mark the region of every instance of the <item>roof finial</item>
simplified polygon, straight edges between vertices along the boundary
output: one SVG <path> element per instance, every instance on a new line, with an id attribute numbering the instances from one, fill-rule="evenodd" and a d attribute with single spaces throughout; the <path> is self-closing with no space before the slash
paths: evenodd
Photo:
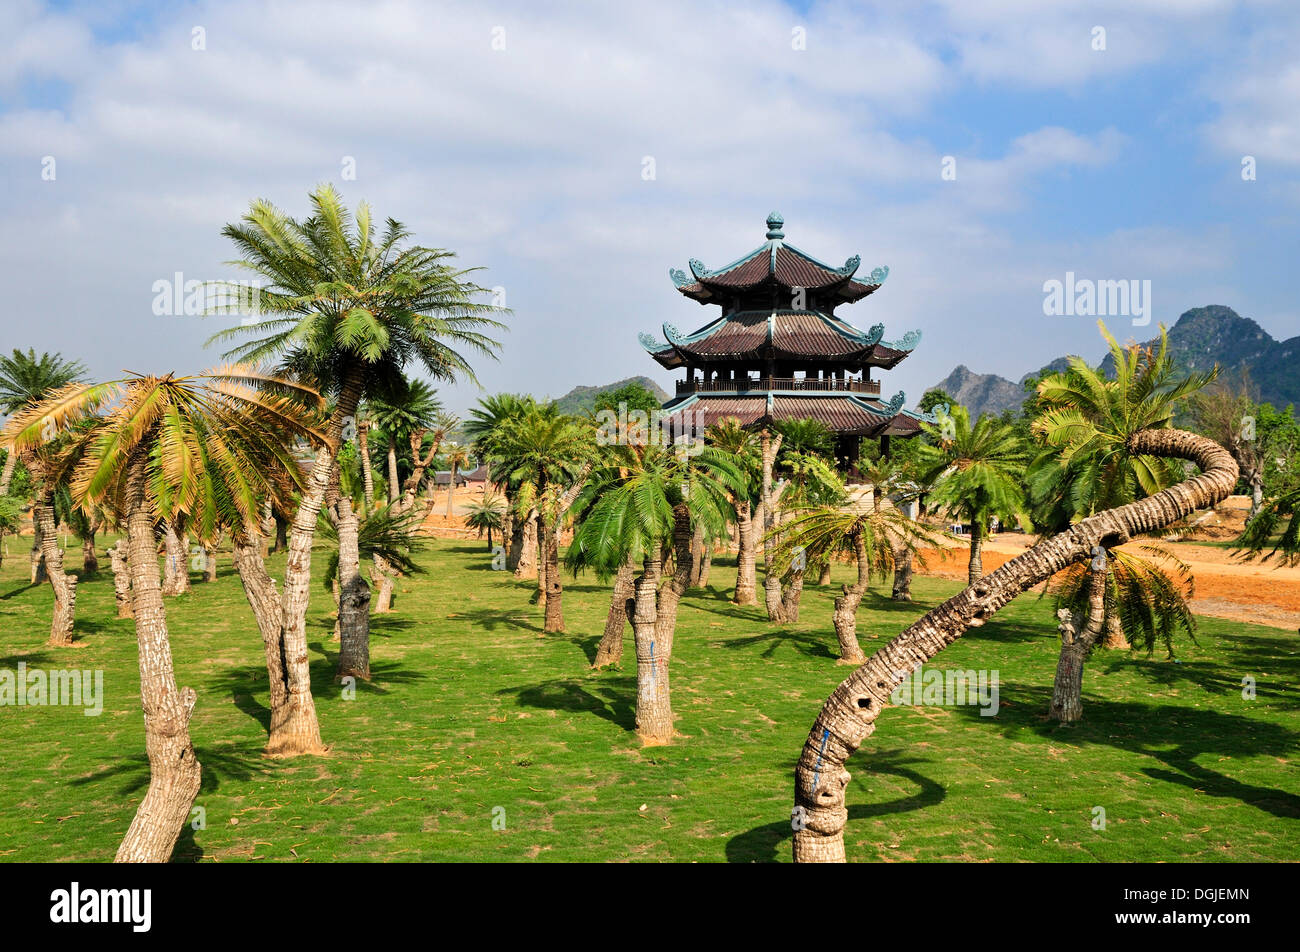
<path id="1" fill-rule="evenodd" d="M 768 229 L 766 237 L 770 240 L 785 238 L 782 229 L 785 221 L 779 212 L 773 211 L 767 217 L 766 222 Z"/>

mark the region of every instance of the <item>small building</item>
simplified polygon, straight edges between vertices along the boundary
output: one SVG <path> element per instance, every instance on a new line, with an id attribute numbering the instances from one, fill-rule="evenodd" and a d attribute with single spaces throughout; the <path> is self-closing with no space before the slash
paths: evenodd
<path id="1" fill-rule="evenodd" d="M 672 323 L 663 323 L 663 341 L 649 334 L 639 335 L 643 347 L 664 368 L 686 370 L 674 396 L 664 406 L 673 435 L 701 436 L 707 427 L 731 417 L 750 429 L 781 421 L 814 418 L 837 434 L 836 457 L 846 470 L 857 460 L 862 438 L 877 439 L 887 454 L 890 438 L 917 436 L 921 421 L 934 422 L 936 418 L 904 409 L 904 392 L 882 401 L 880 380 L 872 372 L 894 368 L 917 347 L 921 334 L 915 329 L 894 340 L 885 340 L 883 323 L 862 331 L 834 313 L 840 305 L 855 303 L 877 291 L 888 275 L 888 267 L 878 267 L 867 276 L 857 276 L 860 260 L 855 254 L 840 268 L 825 263 L 785 241 L 782 216 L 774 212 L 768 217 L 765 243 L 720 269 L 712 270 L 691 258 L 688 271 L 668 271 L 680 294 L 702 305 L 719 305 L 722 313 L 692 333 L 682 334 Z"/>

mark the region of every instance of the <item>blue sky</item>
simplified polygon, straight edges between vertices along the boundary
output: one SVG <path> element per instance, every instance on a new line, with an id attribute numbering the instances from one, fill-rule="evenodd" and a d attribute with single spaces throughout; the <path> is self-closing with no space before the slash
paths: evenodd
<path id="1" fill-rule="evenodd" d="M 1044 317 L 1042 284 L 1073 271 L 1082 278 L 1151 280 L 1155 319 L 1170 324 L 1188 307 L 1226 303 L 1280 339 L 1300 335 L 1292 273 L 1300 256 L 1300 12 L 1294 4 L 1174 0 L 1085 3 L 1018 0 L 882 4 L 654 4 L 650 5 L 355 3 L 250 4 L 18 3 L 0 10 L 0 274 L 10 291 L 0 346 L 59 350 L 87 361 L 93 372 L 195 370 L 219 360 L 202 342 L 229 320 L 152 314 L 153 283 L 181 271 L 188 280 L 233 277 L 220 229 L 258 196 L 302 214 L 308 189 L 324 180 L 409 224 L 422 242 L 457 250 L 464 264 L 484 266 L 479 283 L 504 286 L 513 314 L 500 361 L 480 364 L 482 387 L 552 395 L 642 372 L 670 384 L 635 339 L 666 321 L 690 331 L 711 313 L 676 294 L 666 272 L 695 256 L 716 268 L 761 242 L 767 212 L 781 210 L 790 242 L 835 264 L 860 253 L 864 270 L 887 263 L 892 273 L 879 293 L 839 313 L 863 328 L 883 320 L 890 338 L 919 327 L 919 349 L 885 381 L 915 399 L 957 364 L 1014 378 L 1065 352 L 1102 353 L 1093 317 Z M 463 410 L 480 392 L 465 384 L 443 388 L 448 403 Z M 1121 339 L 1153 332 L 1116 317 L 1107 321 Z M 1257 180 L 1242 181 L 1245 155 L 1256 159 Z M 943 156 L 955 158 L 956 179 L 941 178 Z M 655 179 L 642 178 L 644 157 L 654 157 Z M 1093 49 L 1096 26 L 1105 29 L 1106 49 Z M 346 156 L 355 159 L 356 179 L 343 176 Z"/>

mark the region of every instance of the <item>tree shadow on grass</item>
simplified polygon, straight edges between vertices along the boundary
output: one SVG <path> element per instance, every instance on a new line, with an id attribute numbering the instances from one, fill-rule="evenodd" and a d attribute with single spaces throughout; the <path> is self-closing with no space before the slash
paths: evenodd
<path id="1" fill-rule="evenodd" d="M 264 756 L 261 746 L 250 744 L 238 745 L 225 745 L 218 747 L 195 747 L 195 754 L 201 766 L 201 784 L 198 798 L 218 791 L 224 779 L 245 783 L 257 777 L 271 776 L 277 767 Z M 146 753 L 140 752 L 88 775 L 72 779 L 69 783 L 73 786 L 86 786 L 115 778 L 121 781 L 116 794 L 122 797 L 142 797 L 149 783 L 150 770 Z"/>
<path id="2" fill-rule="evenodd" d="M 836 660 L 839 656 L 831 650 L 820 635 L 809 632 L 784 628 L 775 628 L 769 631 L 747 637 L 733 638 L 718 642 L 721 647 L 734 650 L 751 648 L 759 645 L 768 644 L 760 656 L 771 659 L 780 647 L 787 645 L 805 656 Z"/>
<path id="3" fill-rule="evenodd" d="M 1213 710 L 1182 706 L 1115 701 L 1085 694 L 1083 702 L 1084 719 L 1074 726 L 1061 725 L 1045 718 L 1052 694 L 1050 687 L 1020 684 L 1000 684 L 999 696 L 1014 698 L 1013 705 L 1003 702 L 996 717 L 982 717 L 975 706 L 957 706 L 955 712 L 983 721 L 1007 738 L 1027 730 L 1057 742 L 1065 741 L 1080 747 L 1091 744 L 1103 745 L 1145 756 L 1173 769 L 1142 767 L 1147 776 L 1214 796 L 1236 800 L 1281 818 L 1300 819 L 1300 796 L 1280 790 L 1241 782 L 1196 762 L 1199 757 L 1237 758 L 1254 756 L 1291 757 L 1300 744 L 1300 733 L 1280 724 Z"/>
<path id="4" fill-rule="evenodd" d="M 866 763 L 858 765 L 867 769 L 856 775 L 854 782 L 861 783 L 866 776 L 892 775 L 911 782 L 920 788 L 915 794 L 882 803 L 856 804 L 848 807 L 848 822 L 922 809 L 936 805 L 946 798 L 946 789 L 937 782 L 906 765 L 923 762 L 921 758 L 909 757 L 901 748 L 889 751 L 871 752 Z M 787 819 L 754 828 L 729 840 L 726 846 L 727 860 L 732 863 L 777 861 L 779 847 L 793 835 L 791 820 Z"/>
<path id="5" fill-rule="evenodd" d="M 457 618 L 469 620 L 476 626 L 489 631 L 495 631 L 501 627 L 508 627 L 540 634 L 545 634 L 542 626 L 523 617 L 524 609 L 505 609 L 483 608 L 457 612 Z"/>
<path id="6" fill-rule="evenodd" d="M 554 679 L 537 684 L 503 689 L 496 692 L 499 696 L 515 695 L 518 705 L 548 710 L 564 710 L 582 713 L 590 713 L 607 720 L 630 732 L 635 729 L 636 677 L 621 676 L 603 676 L 597 681 L 584 683 L 574 679 Z"/>

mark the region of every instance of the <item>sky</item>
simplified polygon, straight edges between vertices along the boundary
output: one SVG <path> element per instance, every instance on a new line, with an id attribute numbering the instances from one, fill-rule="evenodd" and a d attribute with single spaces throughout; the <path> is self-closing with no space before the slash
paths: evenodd
<path id="1" fill-rule="evenodd" d="M 886 395 L 904 389 L 910 405 L 958 364 L 1016 379 L 1064 353 L 1102 354 L 1096 314 L 1045 314 L 1047 281 L 1135 281 L 1150 289 L 1150 326 L 1128 313 L 1105 318 L 1118 338 L 1146 339 L 1191 307 L 1226 304 L 1282 340 L 1300 335 L 1294 280 L 1300 251 L 1300 3 L 1213 0 L 1121 0 L 1099 3 L 986 0 L 891 3 L 657 2 L 648 4 L 338 2 L 94 3 L 3 0 L 0 4 L 0 279 L 9 290 L 0 321 L 0 349 L 35 347 L 82 359 L 96 379 L 134 372 L 191 372 L 220 363 L 222 347 L 203 344 L 235 318 L 158 313 L 156 281 L 239 278 L 223 229 L 260 197 L 303 217 L 310 189 L 324 182 L 406 224 L 420 243 L 453 250 L 481 286 L 502 289 L 511 312 L 498 361 L 475 359 L 478 383 L 438 384 L 446 405 L 461 412 L 484 394 L 506 390 L 552 396 L 642 373 L 672 387 L 636 339 L 668 322 L 691 332 L 717 313 L 679 295 L 667 273 L 696 257 L 715 269 L 760 245 L 769 211 L 782 213 L 787 241 L 834 265 L 860 254 L 863 273 L 887 264 L 890 276 L 875 294 L 836 313 L 863 329 L 883 321 L 887 340 L 920 329 L 917 351 L 883 378 Z"/>

